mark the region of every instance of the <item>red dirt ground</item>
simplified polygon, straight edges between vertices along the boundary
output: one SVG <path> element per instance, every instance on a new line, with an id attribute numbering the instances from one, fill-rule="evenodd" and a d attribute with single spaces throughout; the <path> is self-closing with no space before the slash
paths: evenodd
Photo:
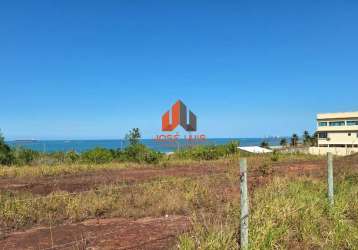
<path id="1" fill-rule="evenodd" d="M 160 218 L 143 218 L 138 220 L 116 219 L 102 219 L 98 220 L 94 219 L 85 221 L 81 223 L 57 226 L 51 229 L 42 227 L 35 228 L 22 232 L 13 233 L 4 240 L 0 241 L 0 249 L 5 249 L 9 250 L 16 249 L 168 249 L 168 246 L 173 246 L 177 235 L 189 230 L 190 224 L 189 218 L 184 216 L 169 216 Z"/>

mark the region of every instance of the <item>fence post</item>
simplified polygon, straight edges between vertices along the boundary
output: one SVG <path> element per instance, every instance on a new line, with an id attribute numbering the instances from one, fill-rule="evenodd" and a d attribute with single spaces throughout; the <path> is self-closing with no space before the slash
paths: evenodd
<path id="1" fill-rule="evenodd" d="M 240 229 L 240 243 L 241 249 L 248 249 L 248 234 L 249 224 L 248 226 L 249 220 L 249 211 L 247 183 L 247 160 L 248 159 L 244 158 L 240 160 L 240 198 L 241 204 Z"/>
<path id="2" fill-rule="evenodd" d="M 328 177 L 328 197 L 330 205 L 333 205 L 334 203 L 334 196 L 333 179 L 333 155 L 332 153 L 328 153 L 327 155 Z"/>

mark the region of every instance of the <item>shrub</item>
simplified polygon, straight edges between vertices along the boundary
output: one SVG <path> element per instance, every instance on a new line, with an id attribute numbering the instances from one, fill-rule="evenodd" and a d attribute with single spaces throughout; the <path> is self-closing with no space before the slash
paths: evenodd
<path id="1" fill-rule="evenodd" d="M 140 143 L 141 135 L 139 128 L 133 128 L 125 137 L 125 139 L 129 141 L 130 145 L 135 145 Z"/>
<path id="2" fill-rule="evenodd" d="M 80 155 L 78 154 L 73 150 L 69 151 L 65 154 L 65 162 L 68 163 L 73 163 L 77 162 L 80 158 Z"/>
<path id="3" fill-rule="evenodd" d="M 261 165 L 260 164 L 258 169 L 262 176 L 267 176 L 271 174 L 272 174 L 273 171 L 271 162 L 267 161 L 265 161 L 265 163 L 264 161 Z"/>
<path id="4" fill-rule="evenodd" d="M 125 148 L 124 151 L 119 154 L 120 158 L 119 159 L 123 161 L 141 162 L 152 163 L 158 163 L 161 158 L 162 158 L 163 154 L 150 149 L 144 145 L 142 144 L 132 144 Z"/>
<path id="5" fill-rule="evenodd" d="M 12 164 L 13 160 L 13 157 L 11 152 L 11 148 L 5 143 L 4 138 L 0 132 L 0 164 L 3 165 L 8 165 Z"/>
<path id="6" fill-rule="evenodd" d="M 279 160 L 279 153 L 275 150 L 274 150 L 271 156 L 271 160 L 275 162 Z"/>
<path id="7" fill-rule="evenodd" d="M 111 162 L 114 158 L 113 152 L 111 150 L 103 148 L 94 148 L 96 149 L 89 150 L 81 154 L 81 160 L 88 163 L 92 163 L 99 164 Z"/>
<path id="8" fill-rule="evenodd" d="M 260 147 L 265 148 L 269 148 L 269 142 L 267 141 L 262 141 L 260 145 Z"/>
<path id="9" fill-rule="evenodd" d="M 163 155 L 159 152 L 157 152 L 153 150 L 148 150 L 144 155 L 144 162 L 151 164 L 155 164 L 159 162 L 160 158 L 161 159 Z"/>
<path id="10" fill-rule="evenodd" d="M 30 165 L 35 159 L 39 157 L 40 153 L 37 152 L 33 150 L 24 148 L 16 148 L 13 152 L 14 160 L 15 164 L 20 165 Z"/>
<path id="11" fill-rule="evenodd" d="M 215 160 L 221 158 L 219 157 L 229 156 L 229 155 L 237 153 L 238 151 L 239 142 L 230 142 L 230 143 L 223 145 L 211 146 L 213 145 L 203 146 L 199 146 L 187 148 L 180 150 L 175 153 L 175 157 L 182 159 L 204 160 Z"/>

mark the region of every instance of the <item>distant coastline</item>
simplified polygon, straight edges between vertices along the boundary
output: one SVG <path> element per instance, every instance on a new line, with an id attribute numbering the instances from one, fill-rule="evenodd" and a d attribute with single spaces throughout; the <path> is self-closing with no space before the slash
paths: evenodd
<path id="1" fill-rule="evenodd" d="M 128 144 L 127 140 L 119 139 L 106 140 L 20 140 L 6 141 L 10 146 L 15 148 L 18 147 L 28 148 L 36 151 L 45 152 L 68 151 L 73 150 L 77 152 L 81 152 L 98 147 L 112 149 L 118 149 L 125 148 Z M 231 141 L 240 141 L 240 146 L 258 146 L 265 140 L 272 146 L 279 146 L 280 140 L 285 137 L 266 137 L 264 138 L 212 138 L 208 139 L 204 142 L 195 144 L 196 145 L 220 145 L 228 143 Z M 142 139 L 141 142 L 145 145 L 154 150 L 159 151 L 164 153 L 173 151 L 190 146 L 195 146 L 192 144 L 189 145 L 185 140 L 178 140 L 178 142 L 168 145 L 163 144 L 151 139 Z"/>
<path id="2" fill-rule="evenodd" d="M 24 140 L 15 140 L 12 142 L 19 143 L 29 143 L 38 142 L 38 140 L 29 139 L 31 140 L 26 139 Z"/>

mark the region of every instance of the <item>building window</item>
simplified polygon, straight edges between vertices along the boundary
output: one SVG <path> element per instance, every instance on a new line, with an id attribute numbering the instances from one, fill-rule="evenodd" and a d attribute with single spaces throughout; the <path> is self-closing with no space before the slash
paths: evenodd
<path id="1" fill-rule="evenodd" d="M 345 126 L 345 121 L 336 121 L 334 122 L 329 122 L 329 126 Z"/>
<path id="2" fill-rule="evenodd" d="M 348 133 L 348 136 L 351 136 L 351 133 Z"/>
<path id="3" fill-rule="evenodd" d="M 344 148 L 347 146 L 343 144 L 330 144 L 329 147 L 337 147 Z"/>
<path id="4" fill-rule="evenodd" d="M 351 120 L 347 121 L 347 126 L 353 126 L 358 125 L 358 120 Z"/>
<path id="5" fill-rule="evenodd" d="M 319 132 L 318 134 L 318 138 L 322 139 L 326 139 L 327 137 L 327 132 Z"/>
<path id="6" fill-rule="evenodd" d="M 327 122 L 319 122 L 319 126 L 327 126 Z"/>

